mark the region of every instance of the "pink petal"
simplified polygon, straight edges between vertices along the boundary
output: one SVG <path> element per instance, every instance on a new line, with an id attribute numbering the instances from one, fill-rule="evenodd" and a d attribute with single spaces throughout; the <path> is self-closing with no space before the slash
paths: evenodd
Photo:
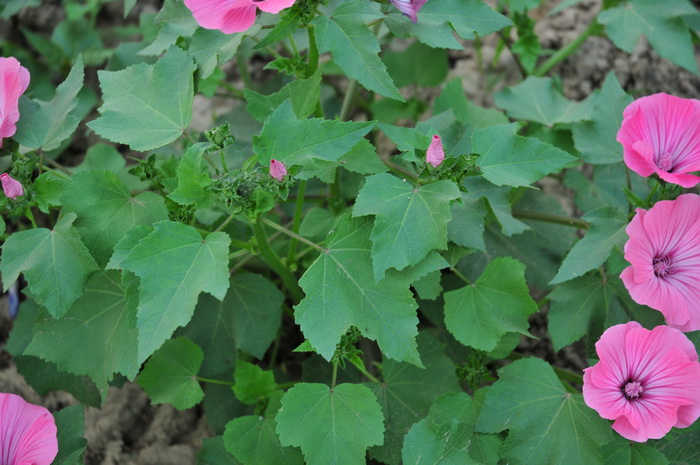
<path id="1" fill-rule="evenodd" d="M 256 6 L 261 10 L 265 12 L 270 13 L 276 14 L 283 9 L 290 7 L 294 4 L 296 0 L 261 0 L 256 2 Z"/>
<path id="2" fill-rule="evenodd" d="M 20 64 L 14 57 L 4 58 L 0 57 L 0 147 L 2 138 L 13 136 L 16 131 L 16 123 L 19 119 L 18 101 L 20 96 L 24 93 L 28 86 L 30 78 L 28 70 L 20 65 Z"/>
<path id="3" fill-rule="evenodd" d="M 6 173 L 0 174 L 0 180 L 4 194 L 11 199 L 15 201 L 16 197 L 24 195 L 24 190 L 20 182 L 19 182 Z"/>
<path id="4" fill-rule="evenodd" d="M 251 27 L 255 22 L 257 9 L 256 4 L 253 0 L 185 0 L 185 5 L 192 11 L 193 15 L 200 26 L 208 29 L 217 29 L 227 34 L 245 31 Z"/>
<path id="5" fill-rule="evenodd" d="M 445 157 L 444 149 L 439 135 L 433 135 L 430 146 L 427 150 L 426 155 L 426 161 L 434 167 L 437 167 L 444 161 Z"/>
<path id="6" fill-rule="evenodd" d="M 410 19 L 413 23 L 417 23 L 417 15 L 418 11 L 422 5 L 426 1 L 420 2 L 420 6 L 416 7 L 416 0 L 389 0 L 395 7 Z"/>
<path id="7" fill-rule="evenodd" d="M 282 181 L 284 177 L 288 174 L 285 165 L 280 161 L 275 159 L 271 159 L 269 168 L 271 177 L 272 177 L 278 181 Z"/>
<path id="8" fill-rule="evenodd" d="M 36 465 L 50 465 L 58 453 L 57 431 L 54 419 L 50 412 L 42 407 L 30 404 L 17 395 L 12 394 L 0 393 L 0 464 L 17 464 L 26 463 Z"/>

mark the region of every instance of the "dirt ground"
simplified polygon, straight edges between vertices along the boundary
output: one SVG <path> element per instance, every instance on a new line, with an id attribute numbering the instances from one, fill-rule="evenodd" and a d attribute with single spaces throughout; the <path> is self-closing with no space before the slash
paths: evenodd
<path id="1" fill-rule="evenodd" d="M 203 438 L 214 435 L 199 406 L 185 411 L 178 411 L 167 405 L 152 406 L 140 387 L 128 382 L 120 389 L 111 387 L 106 403 L 101 410 L 87 406 L 85 414 L 88 445 L 84 459 L 86 465 L 186 465 L 195 463 L 195 456 Z M 700 78 L 660 58 L 643 38 L 631 56 L 619 50 L 606 38 L 592 37 L 585 42 L 577 53 L 553 70 L 561 76 L 565 95 L 571 99 L 583 99 L 600 86 L 609 71 L 613 69 L 623 88 L 632 93 L 666 92 L 684 97 L 700 98 Z M 466 41 L 464 50 L 450 52 L 451 64 L 450 77 L 460 77 L 470 101 L 492 107 L 494 93 L 505 86 L 517 83 L 521 76 L 508 50 L 502 53 L 495 68 L 485 75 L 479 71 L 474 44 Z M 600 9 L 601 0 L 585 0 L 555 15 L 545 16 L 549 4 L 534 14 L 543 16 L 536 27 L 544 49 L 557 49 L 570 41 L 582 31 Z M 41 404 L 54 411 L 76 402 L 68 393 L 54 392 L 41 397 L 18 375 L 11 357 L 4 348 L 11 323 L 4 299 L 0 306 L 0 391 L 19 394 L 32 403 Z M 23 13 L 11 23 L 0 21 L 0 35 L 16 33 L 16 27 L 28 24 L 50 28 L 56 22 L 57 1 L 46 1 L 46 5 Z M 484 63 L 490 63 L 496 49 L 497 37 L 493 35 L 482 40 L 481 49 Z M 211 113 L 207 100 L 197 99 L 195 113 L 208 118 Z M 572 352 L 572 365 L 586 363 Z M 502 78 L 494 87 L 491 83 L 494 75 Z M 427 90 L 429 96 L 436 95 L 436 90 Z M 148 7 L 157 2 L 146 2 Z"/>

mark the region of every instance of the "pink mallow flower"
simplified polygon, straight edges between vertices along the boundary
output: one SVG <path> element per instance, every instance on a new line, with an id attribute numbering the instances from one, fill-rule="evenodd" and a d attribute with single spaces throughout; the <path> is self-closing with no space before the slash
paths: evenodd
<path id="1" fill-rule="evenodd" d="M 624 161 L 630 169 L 642 176 L 649 176 L 654 173 L 667 182 L 674 183 L 686 188 L 692 187 L 700 182 L 700 177 L 688 173 L 700 170 L 700 100 L 686 99 L 662 93 L 637 99 L 623 111 L 623 121 L 616 140 L 623 145 Z"/>
<path id="2" fill-rule="evenodd" d="M 632 264 L 621 272 L 621 278 L 633 299 L 639 304 L 646 305 L 663 313 L 668 324 L 682 331 L 692 331 L 700 329 L 700 226 L 700 196 L 693 194 L 685 194 L 672 201 L 659 201 L 650 210 L 639 209 L 626 229 L 629 239 L 624 248 L 626 260 Z"/>
<path id="3" fill-rule="evenodd" d="M 444 161 L 445 157 L 444 149 L 439 135 L 433 135 L 431 143 L 426 153 L 426 162 L 432 165 L 433 167 L 437 167 Z"/>
<path id="4" fill-rule="evenodd" d="M 16 197 L 24 195 L 24 191 L 21 183 L 16 180 L 6 173 L 0 174 L 0 180 L 4 194 L 11 199 L 15 201 Z"/>
<path id="5" fill-rule="evenodd" d="M 288 174 L 287 170 L 284 164 L 280 161 L 275 159 L 271 159 L 270 162 L 269 169 L 271 177 L 278 181 L 282 181 L 284 177 Z"/>
<path id="6" fill-rule="evenodd" d="M 417 23 L 417 14 L 421 8 L 428 0 L 389 0 L 395 7 L 409 18 L 413 23 Z"/>
<path id="7" fill-rule="evenodd" d="M 58 453 L 57 432 L 54 418 L 48 410 L 43 407 L 28 403 L 15 394 L 0 393 L 0 465 L 50 465 Z"/>
<path id="8" fill-rule="evenodd" d="M 255 23 L 257 9 L 274 14 L 293 5 L 296 0 L 185 0 L 185 4 L 192 12 L 195 19 L 200 26 L 207 29 L 217 29 L 227 34 L 246 31 Z"/>
<path id="9" fill-rule="evenodd" d="M 583 396 L 587 405 L 597 411 L 601 417 L 614 421 L 612 428 L 625 438 L 633 441 L 644 442 L 648 439 L 659 439 L 669 432 L 672 427 L 684 428 L 690 426 L 700 415 L 700 365 L 695 347 L 682 332 L 667 326 L 658 326 L 651 330 L 644 329 L 636 321 L 609 327 L 595 345 L 599 360 L 595 365 L 584 370 Z"/>
<path id="10" fill-rule="evenodd" d="M 0 56 L 0 147 L 2 147 L 2 139 L 13 136 L 17 130 L 15 125 L 19 118 L 18 101 L 20 96 L 22 95 L 29 85 L 30 77 L 28 70 L 20 65 L 19 61 L 13 57 L 5 58 Z"/>

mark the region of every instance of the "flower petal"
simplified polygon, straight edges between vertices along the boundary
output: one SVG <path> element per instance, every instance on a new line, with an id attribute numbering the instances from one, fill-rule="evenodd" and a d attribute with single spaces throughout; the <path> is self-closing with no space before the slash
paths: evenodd
<path id="1" fill-rule="evenodd" d="M 276 14 L 283 9 L 290 7 L 295 3 L 295 0 L 262 0 L 256 2 L 256 6 L 261 10 L 265 12 L 270 13 Z"/>
<path id="2" fill-rule="evenodd" d="M 245 31 L 255 23 L 257 8 L 254 0 L 185 0 L 185 4 L 192 12 L 198 24 L 202 27 L 209 29 L 217 29 L 227 34 Z"/>
<path id="3" fill-rule="evenodd" d="M 30 80 L 30 76 L 28 70 L 20 65 L 19 61 L 13 57 L 6 58 L 0 57 L 0 147 L 3 138 L 10 137 L 16 132 L 16 123 L 19 119 L 18 101 L 20 96 L 24 93 L 28 86 Z"/>
<path id="4" fill-rule="evenodd" d="M 57 431 L 54 419 L 50 412 L 44 408 L 28 403 L 18 396 L 13 394 L 0 393 L 0 464 L 30 463 L 34 465 L 50 465 L 58 453 Z"/>

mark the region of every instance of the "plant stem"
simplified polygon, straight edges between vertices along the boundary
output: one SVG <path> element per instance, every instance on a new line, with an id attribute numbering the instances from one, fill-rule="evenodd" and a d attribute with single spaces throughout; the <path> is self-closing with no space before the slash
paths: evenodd
<path id="1" fill-rule="evenodd" d="M 302 179 L 299 183 L 298 192 L 295 205 L 295 211 L 292 228 L 292 232 L 298 235 L 300 224 L 302 219 L 304 202 L 304 197 L 307 185 L 307 181 Z M 290 264 L 295 262 L 295 256 L 298 242 L 296 238 L 291 238 L 289 246 L 289 250 L 287 258 L 287 263 Z"/>
<path id="2" fill-rule="evenodd" d="M 310 25 L 307 27 L 307 31 L 309 43 L 309 51 L 307 69 L 307 77 L 314 75 L 318 68 L 319 60 L 319 54 L 317 46 L 314 35 L 314 27 Z"/>
<path id="3" fill-rule="evenodd" d="M 510 40 L 510 38 L 505 35 L 502 30 L 497 32 L 502 42 L 506 47 L 509 51 L 515 62 L 523 78 L 527 78 L 528 73 L 517 54 L 513 52 Z M 510 28 L 507 30 L 510 31 Z"/>
<path id="4" fill-rule="evenodd" d="M 244 56 L 241 48 L 240 47 L 237 53 L 237 66 L 245 87 L 252 90 L 252 81 L 248 66 Z"/>
<path id="5" fill-rule="evenodd" d="M 259 220 L 260 221 L 274 229 L 275 229 L 289 236 L 322 252 L 326 252 L 328 250 L 323 247 L 286 228 L 285 227 L 263 217 L 260 217 Z"/>
<path id="6" fill-rule="evenodd" d="M 600 28 L 599 23 L 594 19 L 583 32 L 571 42 L 555 53 L 532 73 L 532 76 L 536 76 L 540 77 L 544 75 L 557 65 L 559 63 L 574 53 L 583 42 L 590 36 L 598 32 Z"/>
<path id="7" fill-rule="evenodd" d="M 586 230 L 590 227 L 587 221 L 581 219 L 561 216 L 539 212 L 520 210 L 514 209 L 512 211 L 512 215 L 517 218 L 530 219 L 546 222 L 564 225 Z"/>
<path id="8" fill-rule="evenodd" d="M 333 365 L 333 369 L 332 376 L 331 386 L 330 390 L 333 391 L 336 385 L 337 375 L 338 367 L 338 363 L 334 363 Z"/>
<path id="9" fill-rule="evenodd" d="M 251 220 L 251 227 L 255 236 L 262 257 L 279 276 L 297 304 L 304 298 L 304 293 L 299 286 L 296 278 L 280 259 L 268 243 L 266 234 L 259 221 L 255 220 Z M 267 224 L 274 223 L 260 216 L 259 220 Z"/>
<path id="10" fill-rule="evenodd" d="M 72 171 L 69 170 L 50 158 L 45 158 L 46 163 L 61 171 L 69 176 L 73 175 Z"/>
<path id="11" fill-rule="evenodd" d="M 235 213 L 231 213 L 228 218 L 217 227 L 214 231 L 215 232 L 216 232 L 220 231 L 232 221 L 235 216 Z"/>
<path id="12" fill-rule="evenodd" d="M 389 160 L 382 158 L 381 157 L 381 161 L 389 168 L 393 171 L 401 176 L 407 177 L 415 181 L 418 179 L 417 175 L 410 172 L 398 165 L 397 165 Z"/>
<path id="13" fill-rule="evenodd" d="M 235 386 L 235 383 L 233 382 L 226 381 L 213 379 L 197 376 L 196 375 L 196 379 L 199 381 L 213 384 L 217 384 L 231 386 Z"/>
<path id="14" fill-rule="evenodd" d="M 582 385 L 583 383 L 583 376 L 573 372 L 556 366 L 552 366 L 552 367 L 559 378 L 562 380 L 570 381 L 577 384 Z"/>
<path id="15" fill-rule="evenodd" d="M 377 378 L 375 377 L 367 371 L 363 363 L 356 363 L 355 361 L 351 360 L 350 360 L 357 369 L 367 378 L 371 381 L 377 383 L 381 384 L 381 381 Z"/>
<path id="16" fill-rule="evenodd" d="M 352 102 L 353 101 L 358 89 L 358 83 L 355 79 L 351 79 L 348 84 L 348 88 L 347 89 L 343 100 L 339 118 L 340 121 L 345 121 L 350 114 Z"/>
<path id="17" fill-rule="evenodd" d="M 468 285 L 473 285 L 473 283 L 465 276 L 458 270 L 457 270 L 456 266 L 454 266 L 449 269 L 453 272 L 453 273 L 461 279 Z"/>

